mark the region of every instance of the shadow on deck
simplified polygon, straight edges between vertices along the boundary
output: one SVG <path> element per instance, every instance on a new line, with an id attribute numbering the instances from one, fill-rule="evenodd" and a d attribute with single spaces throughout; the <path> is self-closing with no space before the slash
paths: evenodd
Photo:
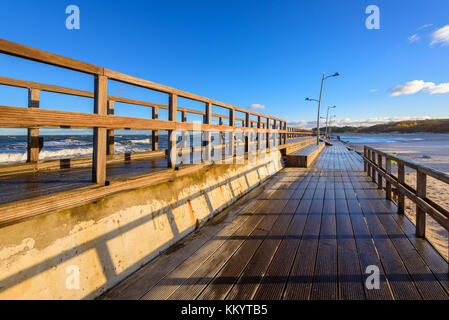
<path id="1" fill-rule="evenodd" d="M 142 268 L 103 295 L 103 299 L 449 299 L 449 281 L 448 264 L 426 240 L 415 237 L 415 227 L 405 216 L 396 214 L 397 209 L 394 203 L 385 200 L 383 195 L 364 173 L 362 159 L 356 153 L 348 151 L 342 144 L 326 148 L 310 169 L 287 168 L 275 175 L 265 186 L 264 191 L 240 209 L 234 220 L 228 223 L 210 221 L 206 226 L 182 241 L 178 245 Z M 366 282 L 373 270 L 379 270 L 379 289 L 367 289 Z"/>

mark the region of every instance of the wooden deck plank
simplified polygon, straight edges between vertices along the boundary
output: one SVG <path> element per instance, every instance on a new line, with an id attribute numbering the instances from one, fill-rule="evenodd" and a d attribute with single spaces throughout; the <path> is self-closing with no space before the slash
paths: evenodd
<path id="1" fill-rule="evenodd" d="M 310 292 L 312 284 L 318 245 L 318 240 L 321 223 L 321 219 L 325 190 L 326 175 L 321 170 L 318 175 L 314 178 L 319 180 L 318 181 L 313 197 L 302 239 L 299 246 L 298 250 L 285 290 L 283 298 L 289 300 L 308 300 L 310 297 Z"/>
<path id="2" fill-rule="evenodd" d="M 383 195 L 374 185 L 368 183 L 362 184 L 366 193 L 370 195 L 371 199 L 370 203 L 373 207 L 379 220 L 390 238 L 415 284 L 423 299 L 430 300 L 445 300 L 449 298 L 447 294 L 429 268 L 422 259 L 407 237 L 396 223 L 392 216 L 398 210 L 387 205 Z M 361 177 L 362 180 L 367 178 Z"/>
<path id="3" fill-rule="evenodd" d="M 323 207 L 317 254 L 317 258 L 314 273 L 310 299 L 315 300 L 334 300 L 338 299 L 337 242 L 336 235 L 336 221 L 335 214 L 336 210 L 335 197 L 335 183 L 334 170 L 329 170 L 327 174 Z M 333 168 L 338 166 L 334 163 Z"/>
<path id="4" fill-rule="evenodd" d="M 387 300 L 394 299 L 386 278 L 384 269 L 376 248 L 372 239 L 372 237 L 361 208 L 353 187 L 347 172 L 342 172 L 343 184 L 350 217 L 358 252 L 361 270 L 364 274 L 364 280 L 369 276 L 365 273 L 368 266 L 374 265 L 379 267 L 379 289 L 368 289 L 363 281 L 366 298 L 369 300 Z"/>
<path id="5" fill-rule="evenodd" d="M 340 170 L 336 175 L 335 191 L 337 236 L 338 250 L 338 268 L 339 290 L 339 300 L 361 300 L 365 299 L 363 281 L 358 252 L 348 208 L 347 199 L 343 182 L 343 178 Z"/>
<path id="6" fill-rule="evenodd" d="M 297 193 L 296 200 L 300 200 L 296 209 L 291 223 L 271 263 L 254 296 L 255 300 L 277 300 L 281 299 L 286 285 L 299 243 L 300 242 L 310 206 L 314 194 L 308 194 L 308 190 L 314 190 L 318 181 L 311 182 L 313 174 L 310 174 L 304 181 Z"/>
<path id="7" fill-rule="evenodd" d="M 360 156 L 337 142 L 333 147 L 326 148 L 311 169 L 285 168 L 264 185 L 263 190 L 253 197 L 252 204 L 237 210 L 223 228 L 208 228 L 207 224 L 192 240 L 181 243 L 182 249 L 160 257 L 126 280 L 105 297 L 110 299 L 142 297 L 148 299 L 337 299 L 347 300 L 380 299 L 448 299 L 448 264 L 427 241 L 415 237 L 413 224 L 407 219 L 396 214 L 394 205 L 384 199 L 383 195 L 363 172 L 363 163 Z M 370 289 L 365 286 L 367 266 L 378 265 L 380 273 L 380 289 Z"/>
<path id="8" fill-rule="evenodd" d="M 378 219 L 375 212 L 370 203 L 371 198 L 364 190 L 359 178 L 352 175 L 349 175 L 358 199 L 364 213 L 366 221 L 371 232 L 372 237 L 384 267 L 385 273 L 387 277 L 394 295 L 395 299 L 402 300 L 419 300 L 421 297 L 391 240 Z"/>

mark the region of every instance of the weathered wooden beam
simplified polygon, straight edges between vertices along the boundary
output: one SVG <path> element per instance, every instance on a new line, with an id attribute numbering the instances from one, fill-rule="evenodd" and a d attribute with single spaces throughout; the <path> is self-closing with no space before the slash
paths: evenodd
<path id="1" fill-rule="evenodd" d="M 108 129 L 107 132 L 107 155 L 113 155 L 114 153 L 114 130 L 112 129 Z M 110 100 L 108 100 L 108 107 L 107 114 L 110 115 L 114 115 L 114 101 Z"/>
<path id="2" fill-rule="evenodd" d="M 404 214 L 405 210 L 405 197 L 403 193 L 398 189 L 398 213 L 400 214 Z M 398 182 L 401 184 L 405 184 L 405 168 L 403 163 L 399 163 L 397 164 L 398 168 Z"/>
<path id="3" fill-rule="evenodd" d="M 426 212 L 418 205 L 416 205 L 416 236 L 419 237 L 423 238 L 425 237 L 426 227 Z M 417 171 L 417 197 L 424 199 L 426 198 L 427 180 L 427 175 L 419 171 Z"/>
<path id="4" fill-rule="evenodd" d="M 44 51 L 26 46 L 16 43 L 2 39 L 0 39 L 0 53 L 11 55 L 18 57 L 27 59 L 52 65 L 69 69 L 95 75 L 103 75 L 103 68 L 90 64 L 65 57 Z"/>
<path id="5" fill-rule="evenodd" d="M 203 157 L 203 161 L 206 163 L 210 163 L 212 159 L 212 142 L 211 138 L 212 138 L 210 130 L 205 132 L 203 132 L 203 140 L 205 149 L 204 150 Z M 209 125 L 211 124 L 212 106 L 213 105 L 209 102 L 208 101 L 205 105 L 205 109 L 204 124 Z"/>
<path id="6" fill-rule="evenodd" d="M 176 145 L 177 141 L 176 130 L 169 130 L 168 133 L 168 167 L 173 169 L 176 168 L 177 152 Z M 177 95 L 175 94 L 170 94 L 169 97 L 169 104 L 168 120 L 174 122 L 176 122 L 177 118 Z"/>
<path id="7" fill-rule="evenodd" d="M 387 180 L 386 181 L 386 198 L 387 200 L 391 200 L 392 198 L 392 189 L 391 182 Z M 390 175 L 391 175 L 391 163 L 392 165 L 391 159 L 386 159 L 386 173 Z"/>
<path id="8" fill-rule="evenodd" d="M 29 163 L 38 162 L 39 158 L 40 147 L 39 138 L 39 128 L 28 128 L 27 131 L 27 162 Z M 28 108 L 39 108 L 40 100 L 40 91 L 37 89 L 28 89 Z"/>
<path id="9" fill-rule="evenodd" d="M 378 169 L 379 167 L 378 174 L 378 189 L 381 190 L 383 189 L 383 183 L 382 176 L 380 172 L 380 169 L 382 169 L 382 155 L 380 154 L 379 153 L 377 159 Z"/>
<path id="10" fill-rule="evenodd" d="M 152 149 L 153 151 L 157 151 L 158 149 L 158 139 L 159 135 L 158 134 L 158 130 L 154 130 L 153 128 L 152 133 Z M 157 120 L 158 118 L 158 107 L 153 107 L 152 110 L 152 119 Z"/>
<path id="11" fill-rule="evenodd" d="M 93 146 L 93 156 L 92 177 L 92 181 L 100 185 L 106 185 L 106 149 L 107 133 L 105 128 L 99 127 L 94 127 Z M 95 77 L 95 82 L 94 113 L 100 115 L 107 115 L 107 82 L 108 80 L 105 76 L 99 75 Z"/>

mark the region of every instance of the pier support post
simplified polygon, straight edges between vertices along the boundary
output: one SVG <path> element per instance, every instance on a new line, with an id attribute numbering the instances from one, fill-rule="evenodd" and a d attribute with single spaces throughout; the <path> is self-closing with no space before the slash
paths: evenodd
<path id="1" fill-rule="evenodd" d="M 376 182 L 376 169 L 375 165 L 373 165 L 372 168 L 372 180 L 375 184 Z M 371 154 L 371 160 L 373 164 L 377 164 L 376 163 L 376 154 L 372 149 Z"/>
<path id="2" fill-rule="evenodd" d="M 270 131 L 269 133 L 270 125 L 270 118 L 267 117 L 266 120 L 267 121 L 266 124 L 266 129 L 268 130 L 266 134 L 266 146 L 269 151 L 270 147 Z"/>
<path id="3" fill-rule="evenodd" d="M 152 149 L 153 151 L 157 151 L 158 149 L 158 130 L 152 130 Z M 152 107 L 152 119 L 158 119 L 158 108 L 156 107 Z"/>
<path id="4" fill-rule="evenodd" d="M 204 147 L 204 156 L 203 161 L 209 164 L 212 160 L 212 136 L 210 131 L 203 131 Z M 205 105 L 205 109 L 204 124 L 209 125 L 211 124 L 212 104 L 208 101 Z"/>
<path id="5" fill-rule="evenodd" d="M 416 236 L 422 238 L 426 237 L 425 236 L 426 222 L 426 212 L 423 210 L 417 205 L 416 206 Z M 417 173 L 417 196 L 423 199 L 427 198 L 426 197 L 426 192 L 427 178 L 426 174 L 418 170 Z"/>
<path id="6" fill-rule="evenodd" d="M 383 181 L 382 176 L 380 171 L 381 171 L 383 163 L 382 156 L 379 152 L 377 159 L 378 169 L 377 175 L 378 181 L 378 189 L 381 190 L 382 190 L 383 186 Z"/>
<path id="7" fill-rule="evenodd" d="M 230 132 L 229 143 L 229 154 L 231 158 L 232 160 L 233 158 L 235 149 L 235 135 L 234 131 L 235 123 L 235 110 L 233 109 L 229 109 L 229 126 L 231 127 L 232 131 Z M 231 163 L 233 163 L 233 159 L 232 161 Z"/>
<path id="8" fill-rule="evenodd" d="M 249 154 L 248 155 L 249 157 L 250 147 L 250 142 L 251 132 L 247 132 L 249 131 L 245 132 L 244 131 L 245 140 L 244 138 L 245 144 L 245 152 Z M 245 127 L 249 128 L 250 126 L 251 128 L 250 121 L 250 114 L 248 111 L 245 115 Z"/>
<path id="9" fill-rule="evenodd" d="M 107 132 L 107 155 L 113 155 L 114 153 L 114 130 L 112 129 L 108 129 Z M 114 115 L 114 101 L 110 100 L 108 100 L 108 107 L 107 114 L 110 115 Z"/>
<path id="10" fill-rule="evenodd" d="M 168 167 L 174 169 L 176 168 L 177 153 L 177 149 L 176 144 L 177 143 L 176 130 L 169 130 L 168 133 Z M 168 115 L 168 120 L 171 121 L 176 122 L 177 118 L 177 94 L 169 94 Z"/>
<path id="11" fill-rule="evenodd" d="M 285 132 L 283 135 L 283 144 L 287 144 L 287 133 Z M 287 122 L 284 122 L 283 126 L 283 130 L 285 131 L 287 131 Z"/>
<path id="12" fill-rule="evenodd" d="M 260 155 L 262 148 L 262 133 L 258 132 L 257 135 L 257 150 Z M 262 125 L 261 121 L 261 117 L 262 116 L 258 115 L 257 126 L 258 129 L 261 129 Z"/>
<path id="13" fill-rule="evenodd" d="M 386 179 L 386 198 L 387 200 L 391 200 L 392 198 L 391 194 L 392 190 L 392 187 L 390 182 Z M 389 175 L 391 175 L 391 159 L 387 158 L 386 159 L 386 173 Z"/>
<path id="14" fill-rule="evenodd" d="M 93 182 L 102 185 L 106 185 L 106 156 L 107 128 L 94 128 L 93 145 L 93 163 L 92 170 Z M 94 103 L 94 114 L 107 115 L 107 77 L 102 75 L 96 75 L 95 78 Z"/>
<path id="15" fill-rule="evenodd" d="M 220 145 L 223 149 L 224 139 L 224 132 L 220 132 L 219 134 L 220 138 Z M 219 126 L 223 126 L 223 118 L 221 117 L 219 117 Z"/>
<path id="16" fill-rule="evenodd" d="M 399 188 L 398 189 L 398 213 L 400 214 L 404 214 L 405 204 L 405 197 L 403 193 L 401 192 Z M 403 185 L 404 185 L 405 181 L 405 167 L 403 163 L 398 163 L 398 182 Z"/>
<path id="17" fill-rule="evenodd" d="M 39 140 L 39 128 L 29 128 L 27 131 L 27 162 L 29 163 L 38 162 L 39 158 L 40 145 Z M 40 100 L 40 91 L 37 89 L 28 89 L 28 108 L 39 108 Z"/>
<path id="18" fill-rule="evenodd" d="M 182 148 L 187 148 L 189 144 L 188 142 L 189 138 L 189 134 L 185 129 L 182 133 Z M 185 123 L 186 122 L 187 122 L 187 115 L 186 111 L 182 111 L 181 114 L 181 121 Z M 192 151 L 193 153 L 193 150 Z"/>
<path id="19" fill-rule="evenodd" d="M 367 148 L 368 147 L 364 146 L 364 171 L 368 173 L 369 176 L 368 166 L 368 163 L 365 158 L 367 158 Z"/>

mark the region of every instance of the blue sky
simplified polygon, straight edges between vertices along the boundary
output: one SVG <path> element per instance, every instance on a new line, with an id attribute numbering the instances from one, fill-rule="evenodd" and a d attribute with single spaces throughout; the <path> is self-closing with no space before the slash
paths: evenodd
<path id="1" fill-rule="evenodd" d="M 323 116 L 328 105 L 336 105 L 337 124 L 373 123 L 393 119 L 432 117 L 449 118 L 449 93 L 445 93 L 449 82 L 449 46 L 444 42 L 449 21 L 449 4 L 448 0 L 410 1 L 244 1 L 80 1 L 23 1 L 3 1 L 0 5 L 0 37 L 8 40 L 91 63 L 246 108 L 257 103 L 266 107 L 261 112 L 282 118 L 303 127 L 308 126 L 316 119 L 316 104 L 304 101 L 304 97 L 318 98 L 322 73 L 341 72 L 341 77 L 326 80 L 323 101 Z M 82 74 L 7 56 L 0 55 L 0 75 L 15 78 L 88 90 L 93 90 L 92 76 Z M 92 107 L 91 100 L 43 93 L 41 99 L 41 108 L 90 112 Z M 165 95 L 112 82 L 109 87 L 109 94 L 166 103 Z M 0 105 L 26 106 L 26 90 L 0 86 Z M 66 7 L 71 4 L 77 5 L 80 9 L 81 19 L 80 30 L 66 30 Z M 368 30 L 365 26 L 366 15 L 365 10 L 368 5 L 377 5 L 380 9 L 380 30 Z M 117 114 L 144 117 L 150 114 L 150 110 L 142 107 L 122 106 Z M 187 107 L 201 108 L 196 102 L 180 101 Z M 437 35 L 440 42 L 430 45 Z"/>

